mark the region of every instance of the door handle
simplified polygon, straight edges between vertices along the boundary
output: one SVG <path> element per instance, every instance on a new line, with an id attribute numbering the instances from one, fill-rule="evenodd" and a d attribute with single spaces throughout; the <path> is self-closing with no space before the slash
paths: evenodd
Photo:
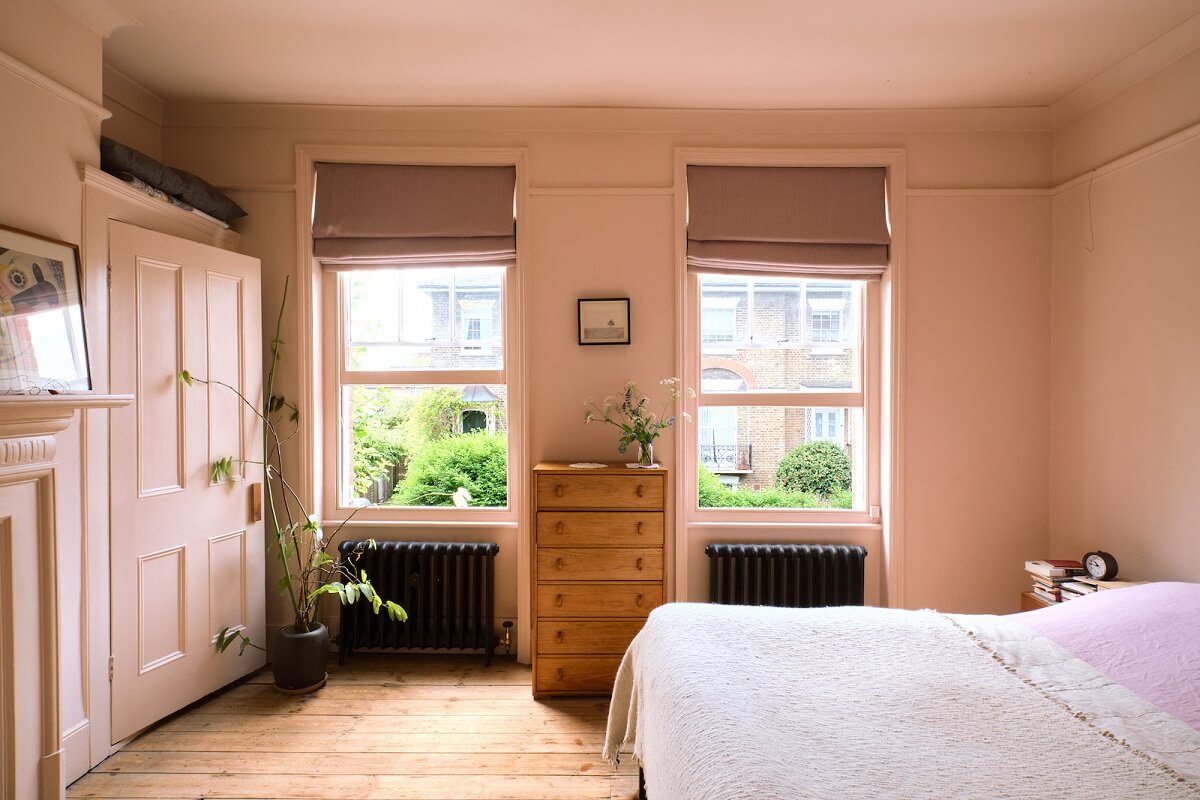
<path id="1" fill-rule="evenodd" d="M 565 527 L 563 522 L 559 521 L 556 526 L 556 533 L 560 535 L 564 532 Z"/>
<path id="2" fill-rule="evenodd" d="M 639 498 L 644 497 L 644 485 L 638 484 L 636 489 L 636 493 Z"/>
<path id="3" fill-rule="evenodd" d="M 555 638 L 557 643 L 562 643 L 564 639 L 564 632 L 561 630 L 557 630 Z"/>
<path id="4" fill-rule="evenodd" d="M 555 490 L 556 496 L 560 498 L 564 496 L 565 487 L 561 484 L 556 484 Z"/>
<path id="5" fill-rule="evenodd" d="M 643 559 L 639 557 L 636 561 L 636 569 L 640 571 L 643 570 Z"/>
<path id="6" fill-rule="evenodd" d="M 250 505 L 249 514 L 251 523 L 261 521 L 263 517 L 263 486 L 261 482 L 257 482 L 250 485 L 249 489 Z"/>
<path id="7" fill-rule="evenodd" d="M 562 594 L 557 594 L 555 599 L 555 603 L 556 607 L 562 607 L 564 600 Z"/>

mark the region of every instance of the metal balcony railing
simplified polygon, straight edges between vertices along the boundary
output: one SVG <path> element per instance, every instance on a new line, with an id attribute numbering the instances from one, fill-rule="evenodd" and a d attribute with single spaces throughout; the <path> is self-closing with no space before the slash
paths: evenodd
<path id="1" fill-rule="evenodd" d="M 701 444 L 699 450 L 701 464 L 714 473 L 728 472 L 748 472 L 752 470 L 752 445 L 741 446 L 735 445 Z"/>

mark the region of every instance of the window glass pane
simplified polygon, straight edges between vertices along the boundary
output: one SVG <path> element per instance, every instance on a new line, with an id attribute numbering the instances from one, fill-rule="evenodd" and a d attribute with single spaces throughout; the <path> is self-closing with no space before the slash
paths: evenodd
<path id="1" fill-rule="evenodd" d="M 865 454 L 861 408 L 837 408 L 700 406 L 698 419 L 699 505 L 703 507 L 814 508 L 861 509 L 858 490 Z"/>
<path id="2" fill-rule="evenodd" d="M 344 288 L 347 341 L 347 369 L 355 370 L 438 369 L 498 369 L 503 367 L 503 268 L 449 268 L 441 269 L 369 270 L 344 273 Z"/>
<path id="3" fill-rule="evenodd" d="M 700 348 L 702 373 L 719 368 L 741 377 L 744 386 L 721 391 L 801 391 L 859 390 L 861 370 L 861 312 L 863 281 L 819 280 L 779 277 L 751 278 L 721 275 L 701 275 L 700 280 Z"/>
<path id="4" fill-rule="evenodd" d="M 344 505 L 375 503 L 406 506 L 453 506 L 455 492 L 462 487 L 470 494 L 469 506 L 500 507 L 507 506 L 507 390 L 505 385 L 408 385 L 404 386 L 346 386 L 342 392 L 344 427 L 340 435 L 344 454 L 340 496 Z"/>

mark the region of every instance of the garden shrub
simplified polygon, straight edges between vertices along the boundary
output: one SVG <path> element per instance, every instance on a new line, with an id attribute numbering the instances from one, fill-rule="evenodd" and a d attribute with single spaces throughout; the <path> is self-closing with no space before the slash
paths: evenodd
<path id="1" fill-rule="evenodd" d="M 698 474 L 698 490 L 699 506 L 704 507 L 727 507 L 731 505 L 732 496 L 734 492 L 728 487 L 721 483 L 714 473 L 701 465 Z"/>
<path id="2" fill-rule="evenodd" d="M 466 488 L 472 498 L 470 506 L 504 506 L 507 502 L 506 436 L 475 432 L 465 435 L 451 436 L 430 443 L 408 463 L 407 473 L 391 499 L 391 503 L 406 505 L 453 505 L 453 493 L 460 487 Z"/>
<path id="3" fill-rule="evenodd" d="M 814 493 L 828 497 L 838 490 L 847 491 L 851 486 L 852 470 L 849 457 L 841 447 L 826 441 L 805 442 L 789 451 L 780 462 L 776 472 L 776 486 L 792 491 Z"/>
<path id="4" fill-rule="evenodd" d="M 823 503 L 821 498 L 812 493 L 791 491 L 777 487 L 767 487 L 757 490 L 744 489 L 736 491 L 721 483 L 717 477 L 705 467 L 700 466 L 698 477 L 698 497 L 700 507 L 747 508 L 813 508 L 826 507 L 829 503 Z"/>
<path id="5" fill-rule="evenodd" d="M 829 500 L 831 507 L 839 509 L 849 509 L 853 508 L 853 494 L 851 490 L 847 489 L 837 489 L 829 495 Z"/>

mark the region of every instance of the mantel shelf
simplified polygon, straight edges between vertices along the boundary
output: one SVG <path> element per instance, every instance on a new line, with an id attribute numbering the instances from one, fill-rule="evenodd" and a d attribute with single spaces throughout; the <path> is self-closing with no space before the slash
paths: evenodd
<path id="1" fill-rule="evenodd" d="M 77 409 L 119 408 L 133 402 L 134 396 L 129 394 L 118 395 L 104 394 L 69 394 L 65 395 L 0 395 L 0 438 L 18 438 L 34 436 L 48 436 L 64 430 L 69 424 Z"/>

